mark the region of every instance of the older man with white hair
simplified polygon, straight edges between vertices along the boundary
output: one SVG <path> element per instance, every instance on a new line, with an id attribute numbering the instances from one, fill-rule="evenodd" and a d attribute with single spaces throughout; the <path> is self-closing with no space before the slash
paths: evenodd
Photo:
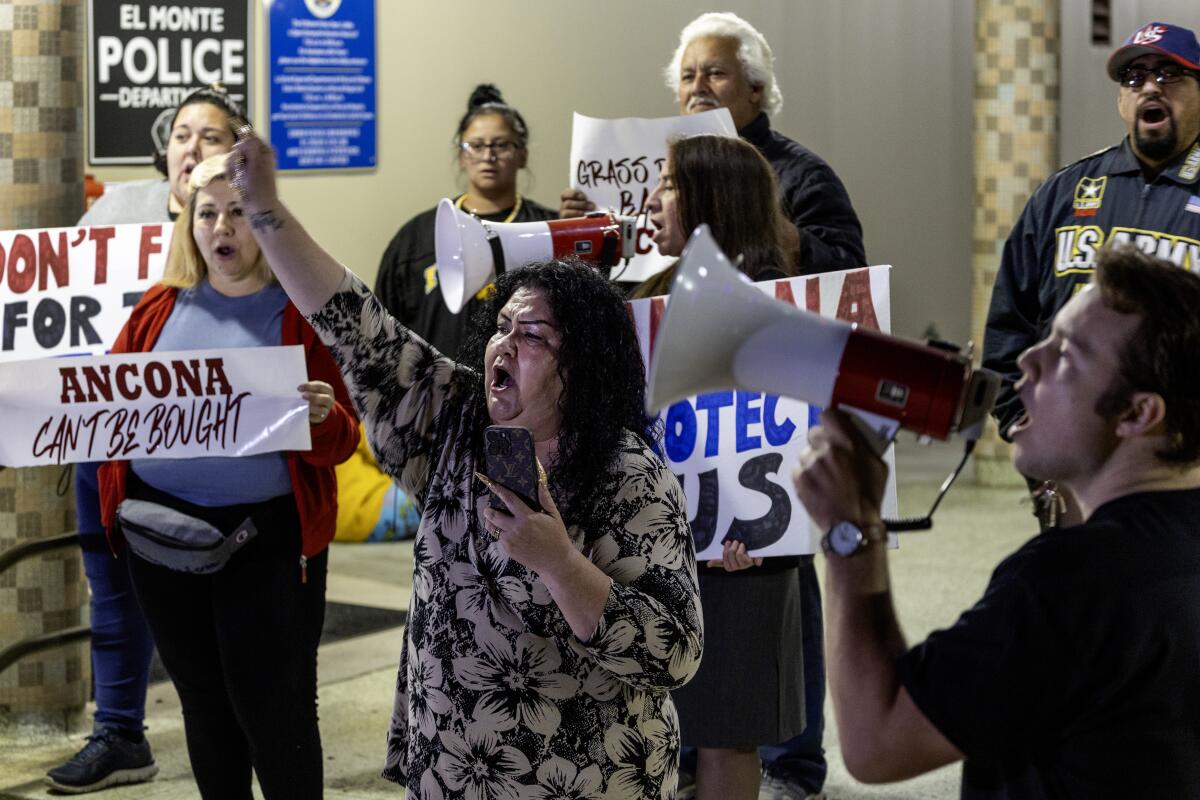
<path id="1" fill-rule="evenodd" d="M 769 115 L 780 111 L 784 100 L 773 73 L 774 54 L 763 35 L 741 17 L 727 11 L 702 14 L 682 29 L 678 46 L 664 71 L 667 87 L 676 93 L 681 114 L 691 114 L 723 107 L 728 108 L 740 136 L 761 151 L 778 175 L 788 216 L 796 227 L 799 270 L 806 274 L 860 267 L 866 265 L 861 227 L 844 185 L 826 162 L 810 150 L 770 128 Z M 562 193 L 560 212 L 563 217 L 579 216 L 595 208 L 583 193 L 569 188 Z"/>

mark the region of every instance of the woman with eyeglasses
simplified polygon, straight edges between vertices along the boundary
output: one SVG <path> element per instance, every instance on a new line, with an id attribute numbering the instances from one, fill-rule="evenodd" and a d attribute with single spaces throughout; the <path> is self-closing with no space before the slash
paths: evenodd
<path id="1" fill-rule="evenodd" d="M 455 135 L 458 164 L 467 182 L 466 190 L 454 200 L 458 208 L 488 222 L 511 223 L 557 219 L 557 212 L 520 195 L 517 189 L 518 174 L 527 164 L 529 131 L 519 111 L 506 103 L 494 84 L 481 84 L 473 90 Z M 446 356 L 457 358 L 468 322 L 480 299 L 493 289 L 490 283 L 456 315 L 448 310 L 441 296 L 435 266 L 434 231 L 436 208 L 431 208 L 408 221 L 395 236 L 383 255 L 374 291 L 392 315 Z"/>

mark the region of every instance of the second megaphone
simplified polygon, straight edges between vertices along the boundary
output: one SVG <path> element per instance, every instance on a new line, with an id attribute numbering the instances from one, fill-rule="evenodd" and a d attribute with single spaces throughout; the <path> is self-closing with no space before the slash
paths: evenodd
<path id="1" fill-rule="evenodd" d="M 519 223 L 496 223 L 483 221 L 458 209 L 450 199 L 443 199 L 438 203 L 435 226 L 435 253 L 438 278 L 444 301 L 451 312 L 458 313 L 469 299 L 502 272 L 532 262 L 575 257 L 604 268 L 634 256 L 637 219 L 599 211 L 579 218 Z"/>
<path id="2" fill-rule="evenodd" d="M 816 406 L 849 409 L 866 419 L 886 442 L 899 426 L 940 440 L 956 433 L 975 439 L 999 389 L 999 377 L 989 370 L 972 370 L 969 360 L 955 350 L 925 345 L 796 309 L 753 287 L 748 278 L 732 267 L 704 224 L 693 233 L 683 252 L 651 358 L 647 406 L 651 412 L 689 396 L 724 389 L 737 388 L 788 396 Z"/>

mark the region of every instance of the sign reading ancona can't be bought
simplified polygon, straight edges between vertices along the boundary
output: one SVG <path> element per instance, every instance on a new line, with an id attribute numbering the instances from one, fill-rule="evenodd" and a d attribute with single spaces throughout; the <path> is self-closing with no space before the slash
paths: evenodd
<path id="1" fill-rule="evenodd" d="M 307 402 L 295 388 L 308 379 L 302 346 L 121 354 L 0 364 L 0 465 L 20 467 L 119 459 L 241 456 L 275 451 L 311 449 Z"/>

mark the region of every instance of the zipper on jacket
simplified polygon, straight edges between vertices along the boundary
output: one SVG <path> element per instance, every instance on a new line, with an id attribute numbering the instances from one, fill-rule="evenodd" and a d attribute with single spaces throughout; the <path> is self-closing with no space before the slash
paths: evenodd
<path id="1" fill-rule="evenodd" d="M 307 581 L 307 558 L 303 555 L 301 555 L 299 561 L 301 573 L 301 583 L 306 585 Z"/>

